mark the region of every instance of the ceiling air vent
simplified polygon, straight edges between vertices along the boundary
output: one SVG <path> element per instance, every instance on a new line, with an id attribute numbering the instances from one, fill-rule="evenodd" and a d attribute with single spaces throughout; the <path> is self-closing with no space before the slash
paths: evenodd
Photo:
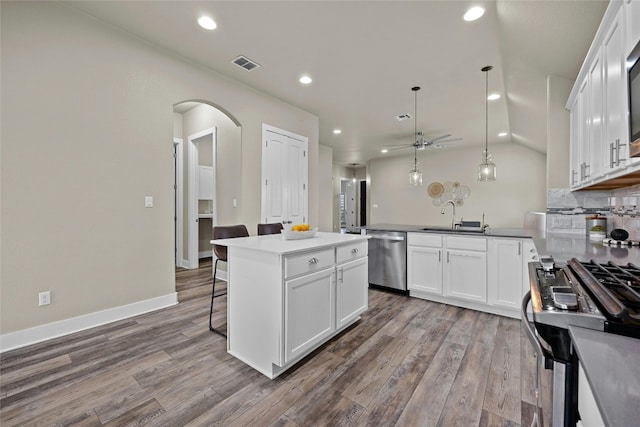
<path id="1" fill-rule="evenodd" d="M 403 121 L 411 119 L 412 117 L 410 114 L 406 113 L 404 114 L 402 114 L 395 116 L 395 119 L 398 121 Z"/>
<path id="2" fill-rule="evenodd" d="M 236 65 L 246 70 L 247 71 L 251 71 L 261 66 L 257 63 L 246 57 L 242 55 L 240 55 L 232 61 L 231 62 Z"/>

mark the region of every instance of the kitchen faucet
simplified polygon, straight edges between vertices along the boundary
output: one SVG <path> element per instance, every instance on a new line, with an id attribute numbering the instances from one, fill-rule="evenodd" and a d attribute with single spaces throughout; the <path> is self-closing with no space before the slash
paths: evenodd
<path id="1" fill-rule="evenodd" d="M 445 210 L 447 205 L 451 204 L 452 208 L 452 229 L 455 229 L 455 202 L 451 200 L 447 200 L 449 201 L 445 202 L 444 206 L 441 211 L 441 214 L 445 214 Z"/>

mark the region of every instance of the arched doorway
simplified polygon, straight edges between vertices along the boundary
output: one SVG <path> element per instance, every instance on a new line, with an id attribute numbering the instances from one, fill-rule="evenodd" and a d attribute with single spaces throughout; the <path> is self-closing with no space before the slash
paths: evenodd
<path id="1" fill-rule="evenodd" d="M 211 245 L 211 229 L 214 225 L 234 223 L 238 217 L 238 207 L 241 194 L 241 128 L 239 122 L 228 112 L 215 104 L 200 100 L 191 100 L 174 104 L 174 137 L 175 207 L 175 263 L 177 268 L 197 269 L 201 258 L 209 261 L 212 256 Z"/>

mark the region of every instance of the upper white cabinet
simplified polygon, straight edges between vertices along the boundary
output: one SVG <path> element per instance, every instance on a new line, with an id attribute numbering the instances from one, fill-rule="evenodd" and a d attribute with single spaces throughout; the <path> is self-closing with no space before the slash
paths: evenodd
<path id="1" fill-rule="evenodd" d="M 307 223 L 308 189 L 308 138 L 287 131 L 263 124 L 262 135 L 262 206 L 261 221 L 268 223 L 280 222 L 285 223 Z"/>
<path id="2" fill-rule="evenodd" d="M 624 2 L 626 30 L 626 48 L 624 54 L 625 57 L 629 55 L 640 40 L 640 1 L 636 0 L 625 0 Z"/>
<path id="3" fill-rule="evenodd" d="M 640 38 L 640 0 L 611 1 L 606 12 L 568 100 L 567 107 L 570 111 L 571 165 L 570 185 L 572 189 L 586 188 L 640 170 L 640 159 L 629 158 L 628 89 L 626 62 L 627 57 Z"/>

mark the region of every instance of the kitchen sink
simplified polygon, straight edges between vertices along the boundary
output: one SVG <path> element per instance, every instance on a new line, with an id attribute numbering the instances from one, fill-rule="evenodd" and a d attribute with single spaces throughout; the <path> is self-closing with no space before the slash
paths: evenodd
<path id="1" fill-rule="evenodd" d="M 453 229 L 451 227 L 443 226 L 429 226 L 421 229 L 424 231 L 430 231 L 448 233 L 473 233 L 484 234 L 484 229 L 481 227 L 476 227 L 460 226 Z"/>

